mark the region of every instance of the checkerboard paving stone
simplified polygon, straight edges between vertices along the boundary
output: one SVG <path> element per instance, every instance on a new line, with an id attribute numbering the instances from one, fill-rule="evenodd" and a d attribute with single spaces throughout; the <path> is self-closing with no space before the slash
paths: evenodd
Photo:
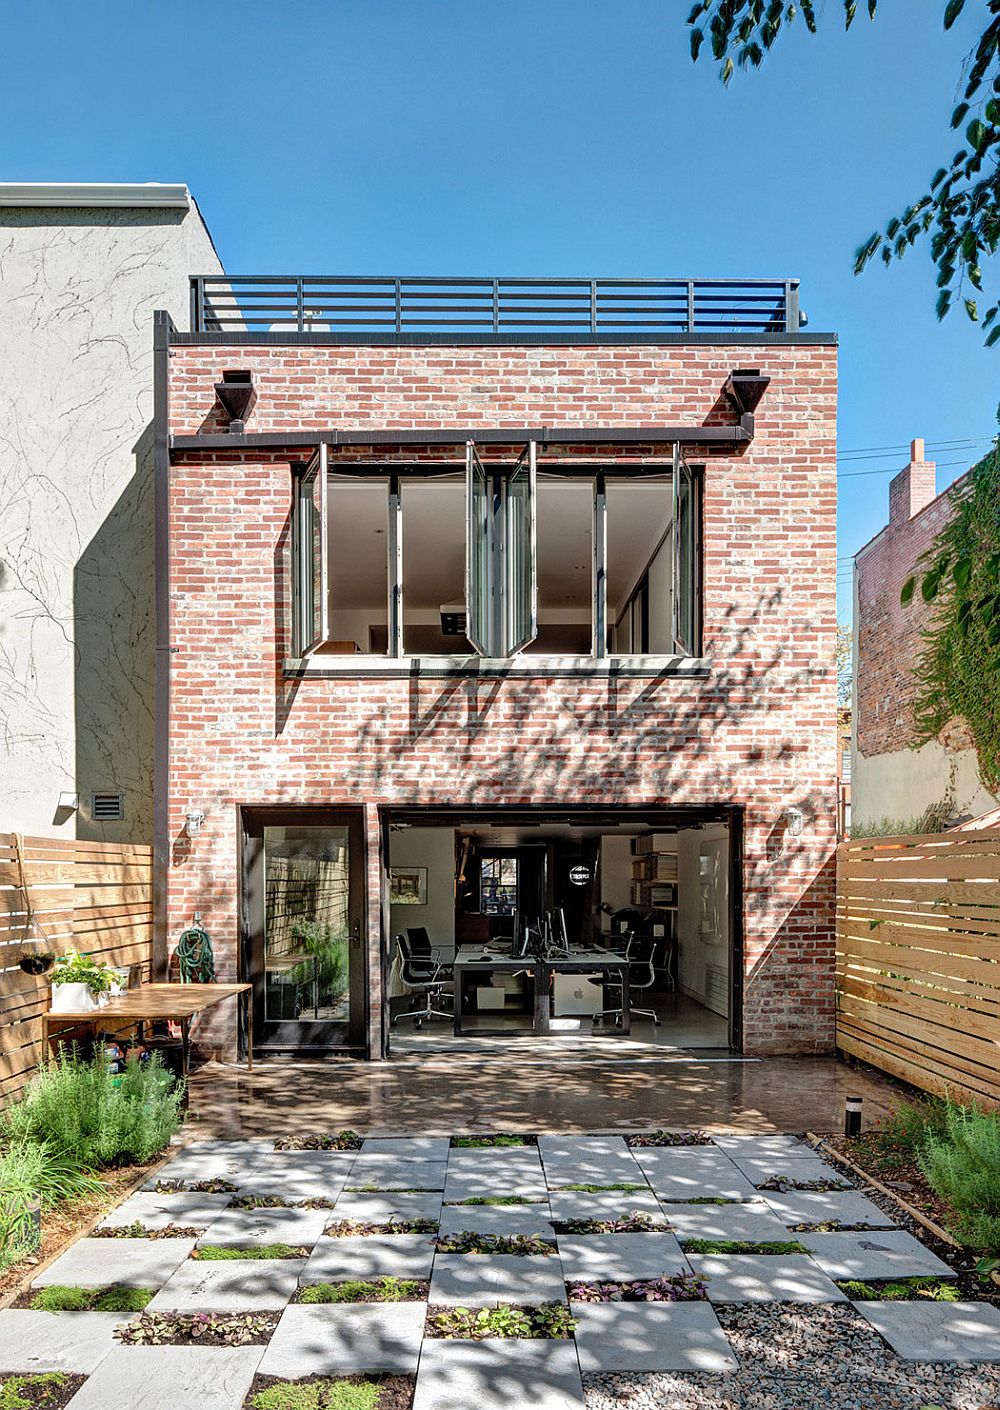
<path id="1" fill-rule="evenodd" d="M 546 1180 L 550 1187 L 568 1183 L 598 1183 L 637 1182 L 643 1179 L 640 1169 L 622 1137 L 580 1138 L 540 1137 L 539 1147 Z"/>
<path id="2" fill-rule="evenodd" d="M 630 1151 L 624 1136 L 616 1135 L 597 1136 L 577 1135 L 540 1135 L 538 1139 L 537 1149 L 544 1164 L 551 1158 L 571 1158 L 579 1155 L 594 1156 L 610 1156 L 629 1155 Z"/>
<path id="3" fill-rule="evenodd" d="M 591 1192 L 566 1190 L 552 1190 L 549 1196 L 549 1205 L 554 1221 L 618 1219 L 632 1213 L 644 1213 L 658 1220 L 662 1216 L 660 1203 L 651 1189 L 646 1188 L 634 1191 Z"/>
<path id="4" fill-rule="evenodd" d="M 542 1164 L 538 1149 L 534 1147 L 510 1147 L 506 1148 L 461 1148 L 451 1150 L 448 1162 L 448 1178 L 485 1178 L 495 1181 L 537 1179 L 542 1176 Z M 501 1189 L 498 1193 L 508 1192 Z"/>
<path id="5" fill-rule="evenodd" d="M 756 1241 L 786 1241 L 791 1237 L 786 1226 L 765 1202 L 754 1202 L 711 1205 L 661 1203 L 662 1214 L 674 1229 L 679 1239 L 722 1239 Z"/>
<path id="6" fill-rule="evenodd" d="M 737 1200 L 758 1200 L 759 1194 L 752 1182 L 726 1157 L 718 1152 L 697 1159 L 671 1150 L 643 1150 L 636 1153 L 636 1158 L 654 1192 L 661 1201 L 678 1201 L 709 1196 Z"/>
<path id="7" fill-rule="evenodd" d="M 161 1286 L 190 1254 L 195 1245 L 195 1239 L 120 1239 L 82 1238 L 32 1280 L 32 1287 L 64 1285 L 92 1288 L 121 1282 L 129 1286 L 149 1288 Z"/>
<path id="8" fill-rule="evenodd" d="M 670 1233 L 620 1234 L 562 1236 L 558 1240 L 559 1255 L 567 1281 L 635 1280 L 690 1272 L 689 1265 L 675 1236 Z"/>
<path id="9" fill-rule="evenodd" d="M 373 1304 L 293 1305 L 286 1309 L 259 1366 L 260 1374 L 297 1378 L 314 1374 L 333 1375 L 381 1372 L 412 1374 L 417 1368 L 427 1307 L 423 1301 Z"/>
<path id="10" fill-rule="evenodd" d="M 934 1275 L 954 1279 L 954 1271 L 911 1234 L 903 1230 L 888 1230 L 875 1232 L 836 1232 L 808 1234 L 801 1239 L 810 1250 L 815 1261 L 830 1277 L 839 1280 L 904 1278 L 913 1276 Z"/>
<path id="11" fill-rule="evenodd" d="M 527 1236 L 536 1235 L 552 1239 L 554 1235 L 547 1201 L 529 1205 L 497 1206 L 444 1206 L 441 1212 L 440 1229 L 441 1235 L 466 1231 L 506 1236 L 517 1235 Z"/>
<path id="12" fill-rule="evenodd" d="M 9 1309 L 0 1312 L 0 1367 L 3 1371 L 26 1373 L 50 1371 L 84 1374 L 91 1374 L 103 1358 L 119 1344 L 114 1338 L 114 1330 L 131 1320 L 131 1314 L 100 1312 L 69 1312 L 55 1313 L 31 1310 Z"/>
<path id="13" fill-rule="evenodd" d="M 239 1180 L 240 1193 L 250 1195 L 279 1195 L 290 1201 L 299 1201 L 311 1198 L 336 1198 L 343 1190 L 351 1175 L 356 1152 L 282 1152 L 265 1155 L 250 1173 Z"/>
<path id="14" fill-rule="evenodd" d="M 703 1301 L 669 1303 L 631 1303 L 573 1304 L 572 1313 L 579 1320 L 575 1338 L 582 1373 L 625 1371 L 674 1371 L 724 1373 L 736 1370 L 737 1361 L 711 1306 Z"/>
<path id="15" fill-rule="evenodd" d="M 501 1302 L 528 1304 L 565 1301 L 564 1273 L 558 1256 L 483 1255 L 439 1254 L 434 1259 L 429 1302 L 469 1307 L 489 1306 Z"/>
<path id="16" fill-rule="evenodd" d="M 286 1243 L 295 1246 L 311 1246 L 319 1238 L 331 1216 L 331 1211 L 322 1209 L 278 1208 L 260 1208 L 255 1210 L 227 1209 L 212 1223 L 198 1241 L 202 1245 L 220 1245 L 232 1247 L 246 1247 L 263 1244 Z"/>
<path id="17" fill-rule="evenodd" d="M 923 1300 L 895 1302 L 883 1301 L 854 1303 L 855 1307 L 876 1329 L 903 1360 L 924 1362 L 1000 1362 L 1000 1309 L 988 1303 L 976 1302 L 941 1303 Z"/>
<path id="18" fill-rule="evenodd" d="M 112 1350 L 68 1403 L 72 1410 L 240 1410 L 265 1348 L 258 1346 L 234 1348 L 184 1347 L 127 1347 Z"/>
<path id="19" fill-rule="evenodd" d="M 695 1273 L 706 1280 L 709 1299 L 714 1303 L 777 1301 L 799 1303 L 842 1302 L 847 1300 L 845 1296 L 811 1258 L 805 1255 L 700 1255 L 688 1254 L 688 1261 Z"/>
<path id="20" fill-rule="evenodd" d="M 203 1261 L 190 1259 L 179 1267 L 150 1302 L 151 1311 L 253 1311 L 280 1310 L 288 1304 L 295 1292 L 306 1260 L 247 1260 Z"/>
<path id="21" fill-rule="evenodd" d="M 387 1189 L 440 1190 L 444 1189 L 447 1162 L 422 1159 L 410 1159 L 378 1154 L 367 1155 L 362 1152 L 356 1158 L 346 1183 L 348 1189 Z"/>
<path id="22" fill-rule="evenodd" d="M 489 1195 L 515 1195 L 527 1198 L 544 1198 L 548 1190 L 541 1168 L 503 1169 L 485 1166 L 479 1170 L 464 1167 L 460 1173 L 454 1175 L 450 1169 L 444 1188 L 444 1199 L 446 1203 L 460 1201 L 470 1197 Z"/>
<path id="23" fill-rule="evenodd" d="M 323 1237 L 318 1240 L 301 1275 L 302 1286 L 322 1282 L 374 1277 L 388 1275 L 406 1278 L 429 1279 L 434 1256 L 432 1236 L 425 1234 L 396 1234 L 349 1237 Z"/>
<path id="24" fill-rule="evenodd" d="M 362 1155 L 374 1155 L 391 1156 L 395 1159 L 420 1159 L 436 1161 L 447 1161 L 451 1144 L 449 1137 L 418 1137 L 398 1136 L 396 1137 L 369 1137 L 364 1140 L 361 1151 Z"/>
<path id="25" fill-rule="evenodd" d="M 143 1189 L 154 1189 L 157 1183 L 164 1180 L 179 1180 L 188 1183 L 211 1179 L 225 1179 L 236 1184 L 249 1175 L 264 1156 L 273 1151 L 273 1143 L 252 1142 L 203 1142 L 184 1148 L 171 1160 L 144 1184 Z"/>
<path id="26" fill-rule="evenodd" d="M 773 1156 L 754 1159 L 738 1156 L 734 1158 L 734 1164 L 753 1184 L 758 1185 L 774 1178 L 803 1181 L 821 1181 L 836 1182 L 849 1189 L 851 1182 L 836 1168 L 816 1157 L 787 1156 L 776 1152 Z"/>
<path id="27" fill-rule="evenodd" d="M 786 1225 L 805 1223 L 818 1224 L 834 1220 L 849 1224 L 871 1224 L 878 1228 L 891 1228 L 896 1224 L 891 1216 L 857 1190 L 823 1192 L 789 1190 L 784 1192 L 761 1191 L 767 1205 Z"/>
<path id="28" fill-rule="evenodd" d="M 132 1196 L 103 1219 L 99 1227 L 108 1228 L 124 1228 L 137 1220 L 150 1230 L 158 1230 L 170 1225 L 187 1228 L 206 1228 L 215 1221 L 232 1200 L 232 1194 L 164 1193 L 141 1192 Z"/>
<path id="29" fill-rule="evenodd" d="M 510 1410 L 583 1410 L 583 1393 L 576 1348 L 572 1340 L 487 1340 L 479 1342 L 456 1340 L 428 1340 L 421 1353 L 413 1410 L 468 1410 L 472 1407 L 498 1406 Z"/>
<path id="30" fill-rule="evenodd" d="M 438 1220 L 442 1209 L 442 1191 L 367 1193 L 347 1190 L 337 1199 L 334 1211 L 328 1213 L 328 1220 L 352 1220 L 381 1223 L 391 1220 L 420 1219 Z"/>
<path id="31" fill-rule="evenodd" d="M 740 1156 L 750 1159 L 758 1159 L 778 1153 L 794 1156 L 806 1156 L 814 1153 L 814 1149 L 805 1141 L 795 1135 L 772 1133 L 753 1135 L 738 1133 L 713 1134 L 712 1139 L 715 1146 L 732 1157 Z"/>

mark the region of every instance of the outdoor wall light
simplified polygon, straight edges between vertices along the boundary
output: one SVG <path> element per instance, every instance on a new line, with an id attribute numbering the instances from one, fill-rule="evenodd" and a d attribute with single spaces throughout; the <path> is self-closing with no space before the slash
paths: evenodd
<path id="1" fill-rule="evenodd" d="M 185 818 L 185 831 L 190 838 L 196 837 L 199 833 L 205 821 L 205 815 L 203 811 L 197 810 L 193 810 L 186 813 Z"/>
<path id="2" fill-rule="evenodd" d="M 801 836 L 803 831 L 804 817 L 802 810 L 796 807 L 791 807 L 785 810 L 784 816 L 788 835 L 796 838 Z"/>
<path id="3" fill-rule="evenodd" d="M 58 800 L 58 807 L 60 811 L 73 812 L 79 810 L 79 795 L 74 792 L 60 792 Z"/>

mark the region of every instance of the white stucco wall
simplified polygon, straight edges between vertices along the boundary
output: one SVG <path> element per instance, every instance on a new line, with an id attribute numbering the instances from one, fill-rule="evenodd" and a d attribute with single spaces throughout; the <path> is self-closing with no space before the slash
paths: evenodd
<path id="1" fill-rule="evenodd" d="M 926 810 L 948 800 L 949 818 L 974 818 L 996 808 L 1000 801 L 984 787 L 979 775 L 975 749 L 948 750 L 936 739 L 917 749 L 905 749 L 869 757 L 855 751 L 852 764 L 852 825 L 856 827 L 887 821 L 891 823 L 908 823 L 920 818 Z"/>
<path id="2" fill-rule="evenodd" d="M 188 328 L 188 275 L 222 269 L 194 201 L 181 206 L 109 206 L 114 190 L 99 205 L 57 206 L 46 204 L 3 205 L 18 196 L 0 187 L 0 802 L 0 831 L 151 841 L 153 708 L 152 312 L 166 308 L 179 328 Z M 95 825 L 90 816 L 90 795 L 105 790 L 125 793 L 125 821 Z M 60 792 L 80 793 L 80 813 L 57 811 Z"/>

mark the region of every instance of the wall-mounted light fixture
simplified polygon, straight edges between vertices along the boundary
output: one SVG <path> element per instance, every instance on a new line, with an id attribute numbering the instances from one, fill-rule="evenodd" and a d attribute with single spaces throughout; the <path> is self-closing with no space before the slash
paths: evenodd
<path id="1" fill-rule="evenodd" d="M 185 830 L 189 838 L 195 838 L 199 833 L 205 821 L 205 812 L 198 810 L 191 810 L 185 814 Z"/>
<path id="2" fill-rule="evenodd" d="M 79 795 L 74 792 L 60 792 L 57 804 L 59 811 L 74 812 L 79 809 Z"/>
<path id="3" fill-rule="evenodd" d="M 245 430 L 245 421 L 256 400 L 252 371 L 247 369 L 232 369 L 223 371 L 221 382 L 214 384 L 214 389 L 219 402 L 229 418 L 228 433 L 233 434 L 243 434 Z"/>
<path id="4" fill-rule="evenodd" d="M 802 836 L 804 821 L 804 815 L 802 809 L 795 807 L 790 807 L 785 810 L 784 818 L 788 835 L 796 838 Z"/>

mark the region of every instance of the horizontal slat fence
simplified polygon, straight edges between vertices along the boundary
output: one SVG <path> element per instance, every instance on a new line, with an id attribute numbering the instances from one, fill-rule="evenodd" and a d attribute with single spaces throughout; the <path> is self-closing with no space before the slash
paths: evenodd
<path id="1" fill-rule="evenodd" d="M 41 1015 L 49 1000 L 48 976 L 33 977 L 23 972 L 19 964 L 22 955 L 44 951 L 46 944 L 33 943 L 44 936 L 55 955 L 71 950 L 98 955 L 113 964 L 143 964 L 146 979 L 150 972 L 152 932 L 152 851 L 148 845 L 40 838 L 20 838 L 20 850 L 14 834 L 0 834 L 0 1099 L 6 1099 L 24 1088 L 40 1058 Z"/>
<path id="2" fill-rule="evenodd" d="M 837 915 L 837 1044 L 840 1049 L 926 1091 L 1000 1105 L 1000 827 L 977 831 L 851 840 L 838 848 Z"/>

